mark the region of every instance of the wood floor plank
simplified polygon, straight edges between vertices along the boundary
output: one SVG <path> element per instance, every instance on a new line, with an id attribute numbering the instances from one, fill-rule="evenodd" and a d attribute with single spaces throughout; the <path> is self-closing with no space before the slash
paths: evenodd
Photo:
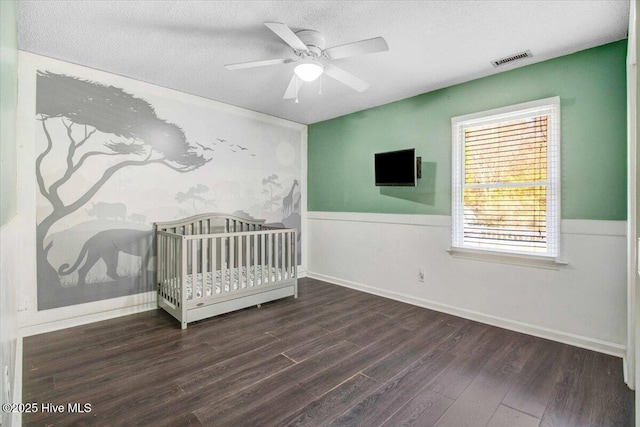
<path id="1" fill-rule="evenodd" d="M 370 378 L 361 374 L 357 374 L 323 395 L 319 398 L 304 406 L 277 422 L 279 426 L 309 426 L 313 427 L 321 425 L 328 425 L 340 414 L 344 412 L 350 407 L 364 396 L 379 387 L 379 383 Z"/>
<path id="2" fill-rule="evenodd" d="M 209 399 L 207 404 L 194 411 L 194 412 L 203 423 L 219 422 L 224 419 L 233 418 L 238 413 L 243 413 L 259 405 L 261 400 L 256 397 L 261 395 L 261 399 L 271 399 L 292 388 L 299 389 L 297 384 L 302 382 L 319 370 L 333 365 L 359 349 L 351 343 L 342 342 L 318 355 L 292 366 L 248 387 L 242 389 L 222 399 Z M 273 411 L 280 411 L 280 409 L 272 406 Z"/>
<path id="3" fill-rule="evenodd" d="M 166 378 L 174 378 L 193 369 L 191 364 L 205 366 L 213 364 L 247 352 L 257 347 L 276 341 L 273 337 L 263 334 L 258 334 L 249 339 L 243 340 L 232 346 L 216 349 L 208 344 L 181 346 L 168 346 L 161 352 L 150 353 L 145 351 L 135 359 L 138 363 L 131 363 L 132 358 L 126 358 L 106 365 L 101 361 L 90 363 L 73 372 L 68 372 L 54 376 L 56 392 L 58 396 L 67 392 L 70 387 L 82 389 L 83 386 L 90 387 L 91 393 L 98 393 L 109 387 L 111 383 L 118 382 L 121 386 L 130 385 L 135 386 L 137 381 L 142 381 L 149 370 L 153 369 L 158 371 L 153 381 L 161 381 Z M 91 376 L 90 373 L 98 369 L 101 374 Z"/>
<path id="4" fill-rule="evenodd" d="M 387 355 L 395 348 L 399 346 L 411 336 L 410 332 L 402 329 L 389 328 L 380 335 L 378 340 L 344 358 L 339 365 L 332 366 L 328 369 L 323 369 L 297 384 L 315 396 L 320 396 L 330 390 L 355 374 L 368 368 Z"/>
<path id="5" fill-rule="evenodd" d="M 454 352 L 457 356 L 455 360 L 433 381 L 429 385 L 430 389 L 454 399 L 458 398 L 475 378 L 486 364 L 501 350 L 508 336 L 503 335 L 503 331 L 497 328 L 489 328 L 477 338 L 475 346 L 468 351 L 462 352 Z"/>
<path id="6" fill-rule="evenodd" d="M 433 323 L 421 333 L 415 333 L 411 335 L 409 339 L 405 341 L 386 356 L 365 370 L 364 374 L 381 382 L 385 382 L 413 363 L 418 359 L 427 353 L 436 349 L 439 344 L 447 338 L 455 334 L 456 329 L 448 326 L 443 322 L 441 323 Z"/>
<path id="7" fill-rule="evenodd" d="M 456 333 L 446 339 L 438 345 L 438 349 L 457 355 L 467 355 L 473 353 L 477 346 L 478 341 L 481 340 L 485 333 L 490 329 L 487 325 L 483 325 L 476 322 L 469 321 L 462 319 L 458 319 L 458 322 L 452 322 L 448 319 L 445 319 L 445 325 L 456 328 Z"/>
<path id="8" fill-rule="evenodd" d="M 388 299 L 386 299 L 377 309 L 376 311 L 390 318 L 394 318 L 407 312 L 412 306 L 401 302 Z"/>
<path id="9" fill-rule="evenodd" d="M 295 378 L 313 374 L 315 366 L 322 366 L 330 361 L 344 356 L 345 352 L 355 351 L 356 347 L 352 344 L 343 342 L 307 360 L 266 376 L 248 386 L 243 383 L 236 385 L 229 381 L 223 391 L 216 382 L 203 386 L 195 393 L 186 393 L 170 404 L 161 401 L 150 403 L 136 412 L 117 420 L 119 425 L 153 425 L 157 420 L 170 419 L 175 416 L 177 412 L 183 412 L 187 410 L 194 413 L 197 417 L 207 424 L 214 424 L 217 414 L 221 417 L 227 413 L 257 404 L 255 401 L 261 396 L 277 395 L 292 386 L 285 378 Z"/>
<path id="10" fill-rule="evenodd" d="M 593 365 L 595 354 L 587 350 L 568 346 L 564 348 L 563 355 L 558 362 L 560 366 L 553 390 L 540 423 L 540 426 L 548 427 L 573 426 L 590 425 L 591 403 L 588 397 L 595 385 L 594 376 L 590 369 Z"/>
<path id="11" fill-rule="evenodd" d="M 503 405 L 500 405 L 489 422 L 486 427 L 538 427 L 540 420 L 537 418 Z"/>
<path id="12" fill-rule="evenodd" d="M 433 426 L 451 405 L 455 401 L 443 395 L 424 388 L 415 396 L 411 399 L 394 414 L 381 425 L 385 427 L 410 426 L 415 426 L 426 427 Z"/>
<path id="13" fill-rule="evenodd" d="M 334 333 L 329 333 L 305 342 L 301 342 L 296 344 L 283 352 L 286 356 L 297 362 L 302 361 L 335 345 L 339 342 L 344 340 L 344 338 L 338 334 Z"/>
<path id="14" fill-rule="evenodd" d="M 478 374 L 464 391 L 448 409 L 435 425 L 439 427 L 455 426 L 460 427 L 467 426 L 471 427 L 479 425 L 483 426 L 487 424 L 511 387 L 514 379 L 533 352 L 534 339 L 516 334 L 500 352 L 493 356 L 487 366 Z"/>
<path id="15" fill-rule="evenodd" d="M 538 419 L 542 417 L 553 388 L 559 367 L 558 362 L 566 345 L 539 339 L 536 343 L 534 351 L 506 396 L 503 401 L 504 405 L 530 415 Z"/>
<path id="16" fill-rule="evenodd" d="M 590 395 L 592 403 L 591 408 L 591 417 L 590 421 L 592 426 L 619 426 L 632 425 L 634 421 L 634 393 L 624 385 L 623 373 L 618 359 L 612 356 L 601 354 L 594 354 L 594 386 Z"/>
<path id="17" fill-rule="evenodd" d="M 455 425 L 529 427 L 540 417 L 540 426 L 633 426 L 634 393 L 623 384 L 621 359 L 555 343 L 308 278 L 300 280 L 299 299 L 287 298 L 192 323 L 185 331 L 166 311 L 155 310 L 23 339 L 23 395 L 25 400 L 63 404 L 70 402 L 92 403 L 91 414 L 48 413 L 23 414 L 24 426 L 128 426 L 132 425 L 177 426 L 240 426 L 323 425 L 400 426 Z"/>
<path id="18" fill-rule="evenodd" d="M 409 306 L 406 310 L 393 317 L 393 324 L 398 327 L 414 331 L 420 329 L 429 327 L 433 323 L 442 321 L 443 314 L 434 311 L 419 307 Z"/>
<path id="19" fill-rule="evenodd" d="M 282 393 L 263 399 L 257 400 L 258 404 L 253 407 L 246 407 L 224 414 L 224 416 L 216 416 L 214 420 L 215 425 L 228 426 L 253 426 L 257 427 L 268 426 L 276 426 L 280 425 L 279 420 L 294 412 L 299 408 L 314 400 L 314 396 L 307 393 L 306 390 L 296 386 L 287 387 Z M 277 409 L 274 405 L 274 402 L 278 402 Z M 208 425 L 211 420 L 207 420 Z"/>
<path id="20" fill-rule="evenodd" d="M 339 329 L 344 326 L 358 320 L 363 316 L 369 313 L 370 311 L 366 304 L 358 304 L 358 305 L 350 307 L 338 313 L 328 316 L 324 319 L 316 318 L 316 325 L 331 331 Z"/>
<path id="21" fill-rule="evenodd" d="M 257 357 L 256 351 L 248 354 L 225 360 L 193 373 L 179 377 L 175 381 L 186 393 L 197 393 L 204 388 L 210 389 L 215 383 L 217 397 L 221 398 L 226 394 L 233 392 L 240 388 L 250 385 L 263 378 L 270 373 L 275 373 L 295 363 L 290 359 L 281 354 Z"/>
<path id="22" fill-rule="evenodd" d="M 443 352 L 435 351 L 420 359 L 371 393 L 334 421 L 336 426 L 349 426 L 356 425 L 369 426 L 378 425 L 390 417 L 423 389 L 428 381 L 437 375 L 455 357 Z"/>
<path id="23" fill-rule="evenodd" d="M 375 313 L 366 314 L 349 323 L 348 325 L 336 330 L 332 331 L 335 336 L 341 337 L 345 340 L 353 343 L 361 347 L 365 346 L 377 339 L 381 331 L 392 326 L 392 325 L 388 317 L 382 315 L 374 312 Z"/>

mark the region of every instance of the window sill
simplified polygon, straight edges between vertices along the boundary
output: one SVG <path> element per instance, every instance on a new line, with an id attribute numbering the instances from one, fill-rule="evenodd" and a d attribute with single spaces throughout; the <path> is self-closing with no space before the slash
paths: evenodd
<path id="1" fill-rule="evenodd" d="M 446 251 L 453 257 L 473 260 L 531 267 L 558 270 L 562 267 L 568 265 L 567 261 L 557 259 L 552 257 L 528 255 L 510 254 L 508 253 L 460 248 L 451 248 Z"/>

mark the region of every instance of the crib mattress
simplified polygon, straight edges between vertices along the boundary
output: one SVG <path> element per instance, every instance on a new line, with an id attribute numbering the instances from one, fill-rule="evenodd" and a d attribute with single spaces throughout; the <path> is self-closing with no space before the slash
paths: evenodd
<path id="1" fill-rule="evenodd" d="M 187 275 L 186 280 L 187 301 L 193 299 L 194 291 L 197 299 L 203 296 L 211 296 L 213 293 L 218 294 L 232 290 L 244 289 L 244 288 L 262 285 L 266 275 L 266 284 L 276 281 L 289 279 L 290 272 L 285 271 L 283 276 L 282 272 L 271 269 L 271 275 L 266 269 L 263 275 L 262 266 L 256 266 L 257 276 L 257 281 L 254 276 L 254 267 L 250 267 L 248 277 L 246 267 L 232 269 L 218 270 L 215 273 L 215 282 L 214 279 L 214 273 L 210 272 L 202 273 L 195 275 Z M 229 280 L 231 271 L 233 279 Z M 239 280 L 241 273 L 242 281 Z"/>

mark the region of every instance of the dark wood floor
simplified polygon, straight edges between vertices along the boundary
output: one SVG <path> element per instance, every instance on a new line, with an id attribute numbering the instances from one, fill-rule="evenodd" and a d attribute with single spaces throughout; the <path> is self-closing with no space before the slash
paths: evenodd
<path id="1" fill-rule="evenodd" d="M 23 402 L 65 404 L 65 413 L 24 414 L 24 425 L 120 425 L 180 426 L 184 425 L 257 426 L 309 425 L 412 426 L 633 426 L 633 393 L 623 384 L 621 359 L 517 333 L 309 279 L 301 280 L 298 300 L 290 298 L 191 324 L 186 331 L 179 330 L 179 323 L 162 311 L 152 311 L 24 339 Z M 67 403 L 91 403 L 91 413 L 69 414 Z"/>

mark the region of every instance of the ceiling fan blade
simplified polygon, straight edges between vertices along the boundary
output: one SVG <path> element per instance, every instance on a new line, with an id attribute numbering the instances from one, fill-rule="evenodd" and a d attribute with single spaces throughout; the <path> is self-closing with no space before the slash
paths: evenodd
<path id="1" fill-rule="evenodd" d="M 284 41 L 290 46 L 294 49 L 299 51 L 308 52 L 308 48 L 292 30 L 286 25 L 282 23 L 274 22 L 265 22 L 264 24 Z"/>
<path id="2" fill-rule="evenodd" d="M 350 87 L 359 92 L 365 91 L 370 85 L 357 77 L 335 66 L 331 65 L 326 65 L 324 68 L 324 74 Z"/>
<path id="3" fill-rule="evenodd" d="M 230 64 L 225 65 L 225 68 L 229 70 L 234 70 L 250 68 L 280 64 L 284 64 L 289 63 L 294 61 L 290 59 L 272 59 L 270 60 L 253 61 L 249 62 Z"/>
<path id="4" fill-rule="evenodd" d="M 283 97 L 283 99 L 295 99 L 296 97 L 297 92 L 301 88 L 302 84 L 302 81 L 294 74 L 292 77 Z"/>
<path id="5" fill-rule="evenodd" d="M 374 38 L 332 47 L 324 50 L 324 54 L 331 60 L 349 57 L 366 54 L 385 51 L 388 51 L 388 46 L 384 38 L 380 37 Z"/>

